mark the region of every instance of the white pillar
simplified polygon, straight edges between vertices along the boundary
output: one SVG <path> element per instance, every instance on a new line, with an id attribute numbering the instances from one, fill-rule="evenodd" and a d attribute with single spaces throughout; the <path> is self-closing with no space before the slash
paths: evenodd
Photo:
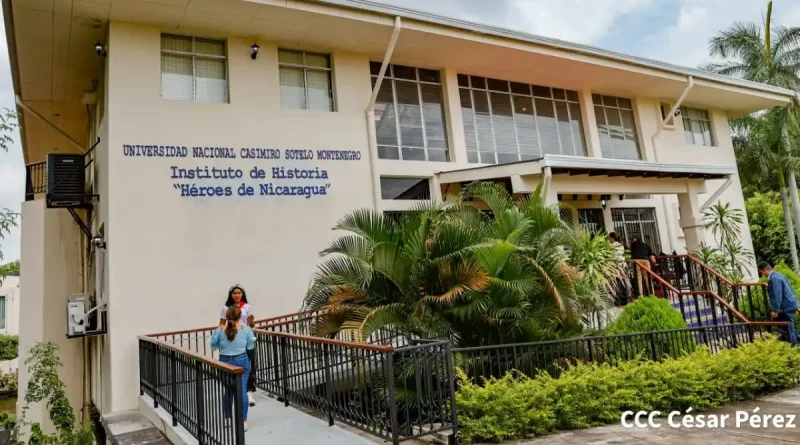
<path id="1" fill-rule="evenodd" d="M 457 70 L 445 68 L 442 72 L 443 92 L 443 100 L 445 116 L 446 129 L 451 162 L 465 164 L 468 162 L 460 99 L 457 75 Z"/>
<path id="2" fill-rule="evenodd" d="M 683 193 L 677 194 L 680 212 L 680 225 L 684 232 L 686 247 L 687 251 L 691 252 L 699 250 L 702 242 L 704 242 L 705 238 L 702 216 L 697 192 L 690 187 L 687 193 Z"/>
<path id="3" fill-rule="evenodd" d="M 602 152 L 596 120 L 591 91 L 585 89 L 579 91 L 579 97 L 582 120 L 583 131 L 584 131 L 587 156 L 601 158 Z"/>

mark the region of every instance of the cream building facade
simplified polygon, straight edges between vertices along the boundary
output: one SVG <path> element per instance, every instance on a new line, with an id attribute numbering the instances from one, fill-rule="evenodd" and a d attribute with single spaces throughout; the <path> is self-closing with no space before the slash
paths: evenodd
<path id="1" fill-rule="evenodd" d="M 727 119 L 789 102 L 790 91 L 568 43 L 357 0 L 296 1 L 292 0 L 4 0 L 4 11 L 28 173 L 28 195 L 22 209 L 21 350 L 43 340 L 60 344 L 64 378 L 76 409 L 93 403 L 102 414 L 135 408 L 138 394 L 137 335 L 213 325 L 231 284 L 243 285 L 258 318 L 297 311 L 322 250 L 335 235 L 331 229 L 344 214 L 360 207 L 399 213 L 423 199 L 441 199 L 473 180 L 494 180 L 520 195 L 544 182 L 550 202 L 568 204 L 572 218 L 587 228 L 643 237 L 662 252 L 685 252 L 713 239 L 701 229 L 701 208 L 721 200 L 743 210 L 744 206 Z M 89 208 L 48 208 L 43 174 L 48 153 L 85 153 Z M 108 321 L 101 335 L 67 340 L 67 297 L 89 293 Z M 752 248 L 749 232 L 742 233 L 743 246 Z M 21 389 L 28 375 L 21 369 Z"/>

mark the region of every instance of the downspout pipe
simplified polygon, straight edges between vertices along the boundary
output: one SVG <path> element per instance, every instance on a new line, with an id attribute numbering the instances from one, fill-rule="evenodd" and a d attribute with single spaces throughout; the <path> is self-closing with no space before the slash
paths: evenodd
<path id="1" fill-rule="evenodd" d="M 381 67 L 378 75 L 368 104 L 365 111 L 365 116 L 368 133 L 368 155 L 369 159 L 372 185 L 372 198 L 373 206 L 376 211 L 380 211 L 381 198 L 380 193 L 380 179 L 376 169 L 377 149 L 377 138 L 374 117 L 374 109 L 377 98 L 399 36 L 402 24 L 400 16 L 396 16 L 394 22 L 394 28 L 389 43 L 385 52 Z"/>
<path id="2" fill-rule="evenodd" d="M 687 84 L 684 90 L 679 97 L 670 110 L 659 124 L 656 131 L 651 138 L 651 145 L 653 149 L 654 161 L 658 163 L 658 151 L 656 147 L 656 139 L 668 122 L 675 117 L 675 113 L 681 105 L 694 85 L 694 81 L 692 76 L 687 76 Z M 667 221 L 667 230 L 669 238 L 669 250 L 675 250 L 673 244 L 674 234 L 671 223 L 672 219 L 669 214 L 669 212 L 664 195 L 661 195 L 661 202 Z"/>

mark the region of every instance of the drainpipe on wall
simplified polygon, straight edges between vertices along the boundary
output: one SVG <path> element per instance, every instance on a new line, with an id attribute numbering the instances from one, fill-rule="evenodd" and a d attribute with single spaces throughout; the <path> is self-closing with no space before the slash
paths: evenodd
<path id="1" fill-rule="evenodd" d="M 370 165 L 372 188 L 372 196 L 373 206 L 376 211 L 380 211 L 380 205 L 381 201 L 380 192 L 380 179 L 376 169 L 377 147 L 377 138 L 374 120 L 374 108 L 377 97 L 379 91 L 401 30 L 401 18 L 396 15 L 393 30 L 388 46 L 386 50 L 380 70 L 374 86 L 370 100 L 365 111 L 365 116 L 368 133 L 368 153 Z"/>
<path id="2" fill-rule="evenodd" d="M 687 85 L 684 90 L 668 113 L 664 116 L 663 120 L 659 122 L 658 128 L 651 138 L 651 144 L 653 148 L 654 157 L 654 161 L 658 163 L 658 151 L 656 148 L 656 139 L 671 118 L 674 119 L 675 112 L 676 112 L 694 85 L 693 76 L 688 76 L 687 81 Z M 664 195 L 661 195 L 661 201 L 667 221 L 666 222 L 667 229 L 669 240 L 669 250 L 671 251 L 675 250 L 672 243 L 675 238 L 672 228 L 672 219 L 670 215 L 670 209 L 667 207 Z"/>

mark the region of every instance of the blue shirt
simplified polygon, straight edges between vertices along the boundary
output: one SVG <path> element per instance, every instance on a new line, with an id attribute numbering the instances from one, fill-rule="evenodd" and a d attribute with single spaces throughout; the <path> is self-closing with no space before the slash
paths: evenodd
<path id="1" fill-rule="evenodd" d="M 229 340 L 223 329 L 218 327 L 212 335 L 210 342 L 212 349 L 220 349 L 220 355 L 234 356 L 246 353 L 247 350 L 254 350 L 255 338 L 253 331 L 248 327 L 244 327 L 238 331 L 233 341 Z"/>
<path id="2" fill-rule="evenodd" d="M 768 278 L 768 290 L 772 311 L 780 313 L 789 313 L 798 310 L 798 301 L 795 293 L 786 277 L 782 274 L 776 271 L 772 271 Z"/>

